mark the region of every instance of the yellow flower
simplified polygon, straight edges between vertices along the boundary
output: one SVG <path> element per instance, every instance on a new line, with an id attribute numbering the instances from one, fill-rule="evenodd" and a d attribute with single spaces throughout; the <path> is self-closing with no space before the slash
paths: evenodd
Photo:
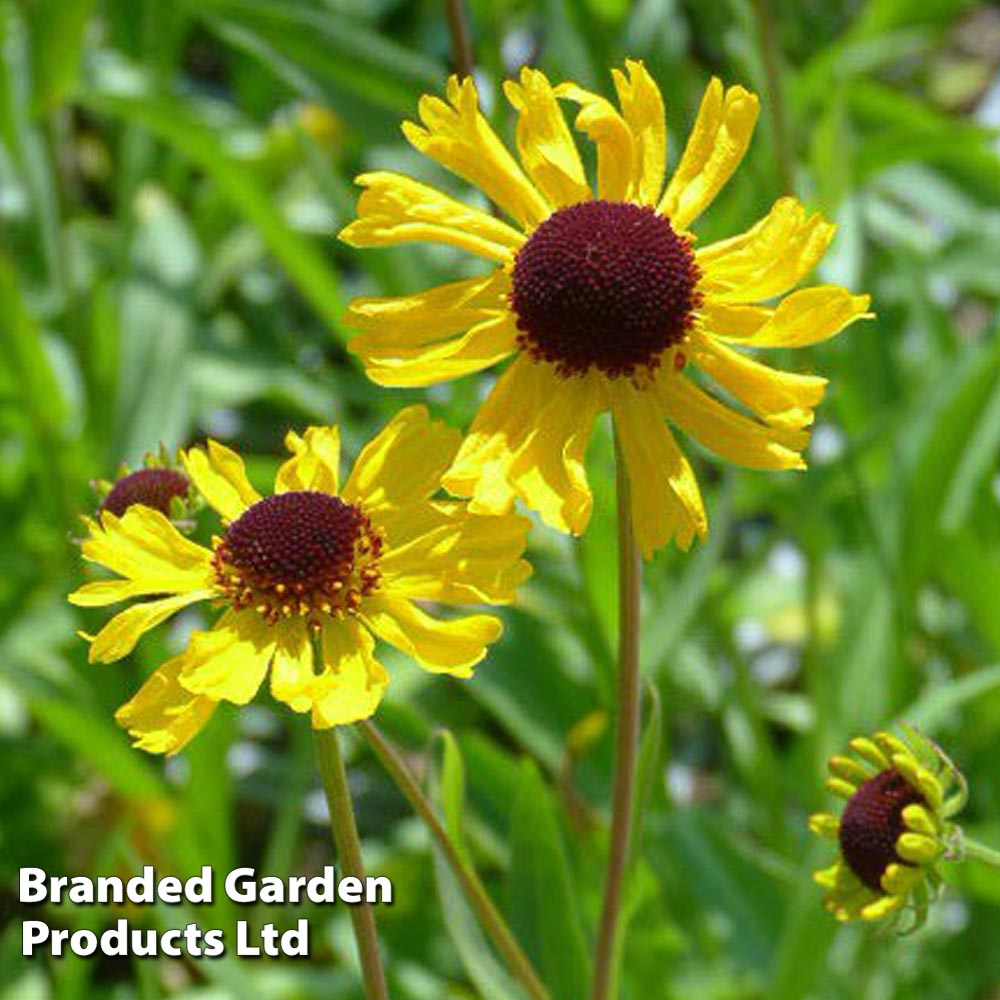
<path id="1" fill-rule="evenodd" d="M 339 235 L 356 248 L 427 240 L 459 247 L 490 262 L 490 273 L 401 297 L 358 299 L 350 305 L 346 321 L 360 332 L 350 344 L 374 382 L 389 386 L 426 386 L 487 368 L 515 355 L 483 405 L 444 483 L 455 495 L 472 498 L 473 510 L 503 514 L 517 496 L 559 530 L 580 533 L 593 506 L 583 460 L 596 416 L 610 410 L 618 429 L 632 485 L 632 514 L 645 556 L 674 538 L 684 548 L 708 530 L 696 475 L 665 424 L 673 423 L 725 459 L 758 469 L 801 469 L 814 407 L 824 394 L 825 379 L 769 369 L 736 348 L 804 346 L 831 337 L 867 311 L 870 299 L 832 285 L 812 286 L 781 298 L 813 269 L 830 243 L 835 228 L 791 198 L 780 199 L 765 218 L 740 235 L 696 249 L 690 227 L 732 175 L 748 147 L 759 109 L 755 95 L 712 79 L 683 154 L 666 183 L 667 137 L 661 91 L 639 61 L 613 75 L 619 106 L 570 82 L 553 87 L 541 72 L 526 67 L 504 90 L 517 113 L 516 139 L 520 166 L 482 116 L 473 80 L 449 80 L 446 100 L 425 95 L 419 103 L 420 124 L 405 122 L 403 133 L 418 150 L 480 189 L 510 220 L 504 221 L 403 175 L 381 171 L 362 175 L 358 215 Z M 575 125 L 597 145 L 596 198 L 558 101 L 578 106 Z M 711 394 L 688 374 L 695 366 L 745 412 Z"/>
<path id="2" fill-rule="evenodd" d="M 831 866 L 815 873 L 815 881 L 827 890 L 824 899 L 827 909 L 839 920 L 877 920 L 910 912 L 914 919 L 910 930 L 922 923 L 942 881 L 936 867 L 937 861 L 955 855 L 962 838 L 959 829 L 949 820 L 963 808 L 966 796 L 965 780 L 941 749 L 911 727 L 904 727 L 906 741 L 890 733 L 880 732 L 872 738 L 855 738 L 850 744 L 855 757 L 835 756 L 830 759 L 827 789 L 847 801 L 839 817 L 827 812 L 810 816 L 809 827 L 815 834 L 838 842 L 840 855 Z"/>
<path id="3" fill-rule="evenodd" d="M 424 407 L 403 409 L 362 451 L 342 490 L 339 486 L 340 443 L 337 428 L 315 428 L 285 438 L 292 457 L 279 468 L 273 496 L 262 498 L 248 481 L 240 456 L 214 441 L 181 456 L 190 481 L 222 518 L 226 530 L 208 549 L 182 536 L 161 511 L 139 504 L 119 517 L 106 509 L 88 528 L 82 555 L 117 574 L 117 578 L 87 583 L 69 597 L 78 606 L 99 606 L 145 597 L 114 616 L 91 641 L 90 662 L 111 662 L 128 654 L 143 634 L 188 605 L 205 600 L 225 609 L 211 630 L 194 633 L 185 651 L 165 662 L 116 716 L 145 751 L 174 753 L 198 733 L 221 699 L 242 705 L 253 699 L 270 669 L 270 692 L 297 712 L 310 711 L 316 729 L 370 717 L 384 694 L 389 676 L 374 654 L 374 636 L 402 650 L 428 670 L 466 678 L 501 632 L 501 621 L 486 613 L 438 619 L 416 604 L 508 603 L 531 569 L 522 558 L 529 521 L 519 516 L 483 517 L 470 512 L 465 502 L 436 500 L 442 476 L 460 446 L 460 433 L 430 420 Z"/>

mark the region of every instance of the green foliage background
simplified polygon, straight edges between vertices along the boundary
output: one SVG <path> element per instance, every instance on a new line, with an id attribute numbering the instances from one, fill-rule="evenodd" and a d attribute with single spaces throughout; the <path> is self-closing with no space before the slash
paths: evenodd
<path id="1" fill-rule="evenodd" d="M 1000 995 L 1000 872 L 962 868 L 923 931 L 901 941 L 832 923 L 808 874 L 826 855 L 804 832 L 805 815 L 821 804 L 824 758 L 851 736 L 903 717 L 921 724 L 948 747 L 971 780 L 970 831 L 1000 843 L 1000 340 L 997 336 L 1000 262 L 1000 22 L 995 5 L 954 0 L 691 0 L 474 0 L 469 12 L 483 91 L 505 130 L 512 124 L 497 84 L 524 60 L 603 91 L 625 55 L 644 58 L 665 91 L 675 156 L 710 74 L 761 92 L 765 113 L 748 161 L 700 226 L 703 241 L 743 229 L 790 187 L 841 224 L 822 276 L 872 294 L 879 317 L 832 342 L 773 360 L 831 377 L 806 474 L 754 474 L 698 460 L 710 507 L 712 537 L 687 556 L 668 550 L 647 568 L 642 650 L 647 681 L 642 852 L 629 884 L 624 996 L 632 1000 L 985 999 Z M 310 961 L 23 960 L 14 883 L 19 864 L 61 873 L 128 874 L 145 862 L 179 874 L 244 864 L 275 875 L 313 871 L 330 859 L 305 720 L 268 703 L 217 720 L 180 759 L 166 763 L 131 750 L 111 712 L 181 638 L 182 626 L 145 640 L 129 662 L 89 667 L 75 630 L 97 622 L 64 603 L 81 574 L 72 537 L 94 500 L 87 483 L 163 442 L 172 447 L 212 435 L 237 445 L 263 485 L 275 469 L 286 428 L 338 421 L 351 453 L 402 403 L 421 398 L 456 426 L 466 426 L 483 386 L 475 378 L 425 393 L 375 390 L 344 351 L 343 302 L 354 293 L 400 293 L 455 276 L 468 263 L 440 247 L 351 252 L 332 237 L 353 210 L 355 173 L 383 165 L 449 183 L 403 145 L 397 126 L 423 92 L 440 90 L 451 60 L 446 22 L 436 0 L 0 0 L 0 999 L 359 998 L 345 906 L 314 911 Z M 608 440 L 599 436 L 590 452 L 598 513 L 581 543 L 533 531 L 534 579 L 473 683 L 433 679 L 400 664 L 378 720 L 422 768 L 557 1000 L 584 997 L 606 842 L 615 619 L 613 501 Z M 352 774 L 370 870 L 393 878 L 397 902 L 379 911 L 394 998 L 518 998 L 401 798 L 360 743 L 351 742 Z M 221 903 L 212 912 L 130 911 L 138 927 L 189 920 L 225 928 L 249 913 Z M 101 927 L 119 913 L 67 908 L 47 914 L 54 923 Z M 773 28 L 777 79 L 768 79 L 766 22 Z M 249 912 L 290 926 L 299 911 Z"/>

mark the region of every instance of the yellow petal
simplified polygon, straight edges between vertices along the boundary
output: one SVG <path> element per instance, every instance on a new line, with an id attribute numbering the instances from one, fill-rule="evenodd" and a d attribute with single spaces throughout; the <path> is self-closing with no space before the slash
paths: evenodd
<path id="1" fill-rule="evenodd" d="M 523 235 L 501 221 L 480 210 L 464 204 L 430 186 L 392 172 L 376 172 L 360 175 L 355 182 L 365 188 L 358 201 L 357 210 L 358 217 L 340 232 L 339 238 L 353 247 L 386 246 L 417 241 L 435 242 L 457 247 L 483 258 L 500 261 L 506 261 L 524 241 Z"/>
<path id="2" fill-rule="evenodd" d="M 372 339 L 363 334 L 353 340 L 349 348 L 363 360 L 368 377 L 378 385 L 394 387 L 421 387 L 455 379 L 492 366 L 503 360 L 517 349 L 518 332 L 513 315 L 507 312 L 479 322 L 462 336 L 428 346 L 414 347 L 373 348 Z"/>
<path id="3" fill-rule="evenodd" d="M 333 495 L 337 495 L 339 480 L 340 441 L 339 428 L 332 427 L 309 427 L 302 436 L 294 431 L 289 431 L 285 439 L 285 446 L 295 456 L 284 463 L 277 474 L 275 492 L 300 491 L 320 491 Z"/>
<path id="4" fill-rule="evenodd" d="M 410 507 L 424 502 L 440 488 L 442 475 L 457 451 L 461 437 L 459 432 L 440 421 L 432 421 L 425 406 L 411 406 L 400 411 L 362 450 L 344 487 L 343 496 L 348 502 L 361 501 L 370 512 L 387 507 Z"/>
<path id="5" fill-rule="evenodd" d="M 531 521 L 518 515 L 480 516 L 470 513 L 463 503 L 433 503 L 419 510 L 410 508 L 388 522 L 380 521 L 380 527 L 388 527 L 386 551 L 380 563 L 384 588 L 389 592 L 416 599 L 463 603 L 507 603 L 514 599 L 517 587 L 530 575 L 531 568 L 522 557 Z"/>
<path id="6" fill-rule="evenodd" d="M 591 193 L 577 149 L 549 81 L 542 72 L 525 66 L 521 71 L 519 84 L 509 80 L 504 86 L 505 95 L 518 112 L 516 139 L 522 164 L 538 188 L 554 208 L 591 199 Z"/>
<path id="7" fill-rule="evenodd" d="M 835 777 L 829 777 L 824 783 L 827 790 L 833 794 L 846 800 L 851 799 L 857 790 L 856 784 L 849 780 Z"/>
<path id="8" fill-rule="evenodd" d="M 659 401 L 654 393 L 636 389 L 624 379 L 613 384 L 612 409 L 630 483 L 632 519 L 637 541 L 644 557 L 650 559 L 655 550 L 675 538 L 682 549 L 688 549 L 695 534 L 705 538 L 708 530 L 707 518 L 694 471 L 678 447 L 664 421 Z"/>
<path id="9" fill-rule="evenodd" d="M 355 299 L 349 305 L 344 319 L 346 324 L 366 335 L 366 343 L 374 348 L 407 347 L 422 347 L 462 332 L 481 321 L 508 310 L 507 297 L 510 290 L 510 278 L 502 268 L 487 275 L 448 283 L 405 296 Z M 355 350 L 358 337 L 350 345 Z"/>
<path id="10" fill-rule="evenodd" d="M 885 892 L 895 895 L 904 895 L 911 891 L 920 881 L 923 877 L 923 873 L 919 867 L 892 863 L 886 869 L 880 880 Z"/>
<path id="11" fill-rule="evenodd" d="M 555 88 L 556 95 L 581 105 L 575 121 L 575 127 L 586 134 L 597 146 L 598 170 L 598 197 L 609 201 L 623 201 L 628 198 L 633 174 L 633 146 L 631 133 L 624 119 L 607 99 L 571 83 L 564 83 Z"/>
<path id="12" fill-rule="evenodd" d="M 813 408 L 822 400 L 827 382 L 824 378 L 775 370 L 731 349 L 707 336 L 697 335 L 691 338 L 689 358 L 731 395 L 745 405 L 764 421 L 774 426 L 797 430 L 810 426 L 814 420 Z"/>
<path id="13" fill-rule="evenodd" d="M 360 612 L 361 619 L 378 637 L 411 656 L 424 668 L 433 672 L 448 673 L 458 677 L 472 676 L 472 667 L 485 656 L 487 645 L 497 640 L 502 632 L 502 622 L 491 615 L 476 614 L 443 621 L 431 617 L 407 599 L 383 594 L 377 594 L 364 600 Z"/>
<path id="14" fill-rule="evenodd" d="M 313 704 L 313 688 L 316 678 L 313 667 L 313 648 L 310 633 L 305 621 L 299 617 L 278 622 L 274 628 L 276 643 L 270 678 L 270 690 L 274 698 L 290 706 L 294 711 L 303 712 L 310 710 Z"/>
<path id="15" fill-rule="evenodd" d="M 887 769 L 891 766 L 889 757 L 870 739 L 863 737 L 858 737 L 851 740 L 849 744 L 852 750 L 880 771 Z"/>
<path id="16" fill-rule="evenodd" d="M 592 374 L 568 379 L 557 376 L 551 366 L 521 356 L 509 367 L 480 408 L 459 453 L 444 479 L 445 487 L 455 495 L 472 497 L 472 512 L 498 514 L 507 512 L 516 494 L 547 523 L 561 531 L 582 533 L 590 517 L 592 497 L 586 476 L 584 458 L 596 414 L 607 405 L 600 378 Z"/>
<path id="17" fill-rule="evenodd" d="M 267 623 L 256 611 L 227 611 L 211 630 L 193 633 L 185 652 L 180 655 L 180 682 L 188 691 L 241 705 L 248 703 L 258 691 L 274 653 L 277 640 L 275 628 Z"/>
<path id="18" fill-rule="evenodd" d="M 322 656 L 324 667 L 323 673 L 314 679 L 312 694 L 312 724 L 314 728 L 323 728 L 355 722 L 369 717 L 374 713 L 383 697 L 389 682 L 388 674 L 373 655 L 374 641 L 369 632 L 354 619 L 348 618 L 342 621 L 330 621 L 325 624 L 322 633 Z"/>
<path id="19" fill-rule="evenodd" d="M 810 831 L 819 836 L 832 840 L 837 840 L 839 836 L 840 823 L 837 817 L 828 813 L 810 815 L 808 823 Z"/>
<path id="20" fill-rule="evenodd" d="M 612 73 L 623 116 L 632 136 L 633 156 L 633 174 L 629 199 L 645 205 L 656 206 L 662 192 L 666 162 L 667 136 L 663 101 L 659 88 L 641 61 L 626 60 L 626 74 L 616 69 Z"/>
<path id="21" fill-rule="evenodd" d="M 415 148 L 480 189 L 485 195 L 524 227 L 534 227 L 550 213 L 544 199 L 532 185 L 479 110 L 477 91 L 471 78 L 460 81 L 454 75 L 447 84 L 447 102 L 431 95 L 421 98 L 418 108 L 422 126 L 408 121 L 403 126 L 404 135 Z"/>
<path id="22" fill-rule="evenodd" d="M 900 835 L 896 842 L 896 852 L 901 859 L 915 863 L 929 863 L 935 861 L 941 852 L 941 848 L 936 838 L 916 833 L 908 832 Z"/>
<path id="23" fill-rule="evenodd" d="M 847 757 L 833 756 L 828 763 L 829 772 L 833 775 L 846 780 L 857 786 L 859 786 L 869 780 L 872 776 L 871 772 L 856 761 Z"/>
<path id="24" fill-rule="evenodd" d="M 870 296 L 852 294 L 842 287 L 833 285 L 820 285 L 793 291 L 774 308 L 718 302 L 709 295 L 701 309 L 705 330 L 717 336 L 736 340 L 748 346 L 761 347 L 802 347 L 823 341 L 836 335 L 857 319 L 872 318 L 869 308 Z"/>
<path id="25" fill-rule="evenodd" d="M 207 697 L 192 694 L 181 686 L 178 680 L 181 658 L 175 657 L 166 662 L 150 676 L 133 698 L 118 709 L 114 719 L 134 738 L 136 748 L 152 753 L 175 754 L 190 742 L 208 722 L 218 703 Z"/>
<path id="26" fill-rule="evenodd" d="M 686 147 L 657 209 L 669 218 L 675 230 L 685 231 L 713 200 L 743 159 L 752 137 L 758 114 L 759 102 L 755 95 L 738 86 L 725 89 L 717 78 L 713 78 L 707 89 Z"/>
<path id="27" fill-rule="evenodd" d="M 186 470 L 197 489 L 211 506 L 227 521 L 236 520 L 249 506 L 261 500 L 260 495 L 252 486 L 247 478 L 243 461 L 234 451 L 210 439 L 206 451 L 196 448 L 183 453 L 181 457 Z"/>
<path id="28" fill-rule="evenodd" d="M 915 803 L 903 808 L 902 817 L 907 828 L 913 832 L 933 837 L 937 837 L 939 833 L 939 826 L 933 814 L 923 805 Z"/>
<path id="29" fill-rule="evenodd" d="M 864 906 L 860 912 L 860 919 L 867 921 L 873 921 L 885 918 L 903 907 L 906 901 L 904 896 L 889 895 L 880 897 Z"/>
<path id="30" fill-rule="evenodd" d="M 696 250 L 696 261 L 703 274 L 699 286 L 706 296 L 721 302 L 754 302 L 783 294 L 804 278 L 822 258 L 833 237 L 836 226 L 826 222 L 818 212 L 810 215 L 795 198 L 782 198 L 776 202 L 767 216 L 745 233 Z"/>
<path id="31" fill-rule="evenodd" d="M 808 434 L 801 431 L 766 426 L 737 413 L 708 395 L 684 376 L 670 372 L 659 381 L 661 405 L 667 417 L 704 446 L 726 460 L 751 468 L 762 469 L 802 469 L 805 464 L 799 453 L 808 441 Z"/>
<path id="32" fill-rule="evenodd" d="M 100 525 L 87 519 L 88 534 L 82 544 L 83 559 L 96 563 L 121 576 L 125 580 L 97 581 L 85 585 L 69 596 L 70 602 L 82 606 L 98 606 L 141 595 L 180 593 L 207 588 L 214 578 L 211 551 L 185 538 L 163 514 L 151 508 L 135 504 L 120 518 L 105 510 Z"/>
<path id="33" fill-rule="evenodd" d="M 129 654 L 143 634 L 165 621 L 179 610 L 195 602 L 211 598 L 214 594 L 209 590 L 196 590 L 189 592 L 135 604 L 111 618 L 93 639 L 89 651 L 89 662 L 111 663 Z"/>

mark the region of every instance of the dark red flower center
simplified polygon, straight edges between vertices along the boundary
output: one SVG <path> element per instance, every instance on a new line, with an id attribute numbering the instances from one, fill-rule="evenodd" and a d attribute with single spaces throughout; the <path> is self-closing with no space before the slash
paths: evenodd
<path id="1" fill-rule="evenodd" d="M 904 809 L 911 804 L 925 804 L 923 796 L 911 786 L 900 772 L 892 768 L 881 772 L 862 784 L 848 802 L 841 817 L 839 838 L 842 855 L 851 870 L 869 889 L 882 893 L 881 878 L 891 863 L 907 864 L 896 852 L 896 842 L 906 830 L 902 815 Z"/>
<path id="2" fill-rule="evenodd" d="M 699 273 L 689 241 L 675 233 L 668 219 L 650 208 L 629 203 L 594 200 L 558 209 L 534 231 L 515 257 L 511 302 L 520 332 L 519 345 L 534 358 L 552 363 L 564 377 L 584 373 L 594 366 L 610 377 L 633 377 L 640 368 L 655 369 L 666 349 L 683 341 L 701 299 L 697 287 Z"/>
<path id="3" fill-rule="evenodd" d="M 294 491 L 275 495 L 256 502 L 231 523 L 223 539 L 216 545 L 215 562 L 218 581 L 237 607 L 253 607 L 272 622 L 283 616 L 306 615 L 317 626 L 319 613 L 339 615 L 355 609 L 380 580 L 378 565 L 383 542 L 360 507 L 319 491 Z"/>
<path id="4" fill-rule="evenodd" d="M 186 498 L 190 484 L 186 476 L 178 471 L 164 468 L 144 468 L 118 479 L 100 505 L 99 512 L 109 511 L 120 518 L 131 505 L 140 504 L 153 508 L 166 515 L 170 514 L 171 501 L 175 498 Z"/>

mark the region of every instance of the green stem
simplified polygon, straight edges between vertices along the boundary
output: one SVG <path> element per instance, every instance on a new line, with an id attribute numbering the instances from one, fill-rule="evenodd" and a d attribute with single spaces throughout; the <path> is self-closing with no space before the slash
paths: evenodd
<path id="1" fill-rule="evenodd" d="M 769 0 L 752 0 L 760 41 L 761 53 L 768 84 L 773 132 L 778 166 L 783 186 L 788 193 L 794 190 L 794 158 L 790 138 L 787 109 L 784 99 L 778 48 L 773 14 Z"/>
<path id="2" fill-rule="evenodd" d="M 319 766 L 330 815 L 331 829 L 341 871 L 364 882 L 365 877 L 360 844 L 344 765 L 335 729 L 314 729 Z M 366 1000 L 388 1000 L 388 991 L 379 953 L 378 937 L 372 906 L 364 901 L 351 907 L 350 912 L 361 965 Z"/>
<path id="3" fill-rule="evenodd" d="M 471 906 L 513 975 L 523 984 L 533 1000 L 552 1000 L 532 964 L 523 951 L 490 897 L 476 872 L 461 855 L 446 830 L 434 807 L 398 752 L 371 721 L 363 721 L 358 724 L 373 751 L 408 802 L 426 824 L 448 864 L 459 881 Z"/>
<path id="4" fill-rule="evenodd" d="M 474 56 L 471 41 L 463 7 L 462 0 L 445 0 L 446 13 L 452 46 L 455 69 L 460 78 L 471 77 L 474 69 Z"/>
<path id="5" fill-rule="evenodd" d="M 624 458 L 616 428 L 615 449 L 618 520 L 619 602 L 618 712 L 616 758 L 613 795 L 611 841 L 590 1000 L 609 1000 L 619 946 L 619 924 L 624 881 L 628 863 L 639 735 L 640 670 L 639 665 L 639 622 L 641 587 L 641 562 L 634 536 L 631 512 L 631 493 Z"/>
<path id="6" fill-rule="evenodd" d="M 994 868 L 1000 869 L 1000 851 L 966 838 L 963 841 L 963 848 L 964 858 L 977 860 Z"/>

